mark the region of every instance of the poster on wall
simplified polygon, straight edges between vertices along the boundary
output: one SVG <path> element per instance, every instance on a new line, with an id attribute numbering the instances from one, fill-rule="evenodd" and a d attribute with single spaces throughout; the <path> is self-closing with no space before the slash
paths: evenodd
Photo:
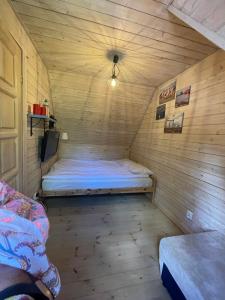
<path id="1" fill-rule="evenodd" d="M 189 104 L 190 95 L 191 91 L 191 86 L 189 86 L 187 87 L 182 89 L 176 92 L 175 108 L 176 107 L 184 106 Z"/>
<path id="2" fill-rule="evenodd" d="M 159 104 L 163 104 L 175 98 L 176 88 L 176 81 L 173 82 L 162 90 L 161 91 L 159 97 Z"/>
<path id="3" fill-rule="evenodd" d="M 166 104 L 164 104 L 162 105 L 157 107 L 156 112 L 156 120 L 164 119 L 165 118 Z"/>
<path id="4" fill-rule="evenodd" d="M 183 124 L 184 114 L 184 113 L 179 113 L 175 114 L 166 118 L 165 123 L 164 129 L 164 133 L 182 133 Z"/>

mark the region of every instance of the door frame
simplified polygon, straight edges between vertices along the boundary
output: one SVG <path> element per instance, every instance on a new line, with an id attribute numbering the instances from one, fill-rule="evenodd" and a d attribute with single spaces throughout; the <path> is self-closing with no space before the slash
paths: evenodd
<path id="1" fill-rule="evenodd" d="M 22 121 L 23 122 L 19 122 L 18 127 L 19 137 L 18 141 L 19 145 L 19 154 L 18 154 L 20 162 L 19 163 L 19 173 L 20 181 L 19 179 L 20 191 L 24 193 L 25 187 L 25 172 L 24 174 L 25 166 L 25 160 L 24 162 L 25 157 L 24 153 L 25 145 L 25 135 L 26 131 L 25 122 L 25 101 L 24 86 L 23 82 L 24 68 L 24 55 L 22 47 L 20 45 L 11 33 L 12 32 L 8 32 L 20 49 L 20 63 L 21 67 L 20 74 L 20 82 L 17 84 L 20 84 L 20 92 L 19 109 L 18 114 Z"/>

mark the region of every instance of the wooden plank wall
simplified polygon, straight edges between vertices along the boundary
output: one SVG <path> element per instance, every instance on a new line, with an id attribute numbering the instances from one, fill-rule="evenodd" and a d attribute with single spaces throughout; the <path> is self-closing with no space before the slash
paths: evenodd
<path id="1" fill-rule="evenodd" d="M 22 49 L 23 53 L 23 100 L 24 120 L 23 145 L 24 159 L 23 166 L 24 164 L 23 176 L 25 177 L 23 192 L 30 196 L 37 191 L 40 185 L 41 172 L 37 149 L 39 136 L 43 134 L 43 130 L 39 129 L 34 129 L 34 134 L 31 138 L 27 121 L 27 106 L 38 102 L 44 98 L 51 99 L 49 84 L 48 73 L 42 61 L 28 36 L 13 11 L 9 4 L 6 0 L 2 0 L 0 4 L 0 22 L 4 29 L 9 31 Z"/>
<path id="2" fill-rule="evenodd" d="M 48 74 L 47 70 L 41 59 L 37 53 L 32 47 L 29 51 L 26 56 L 27 64 L 27 105 L 30 105 L 32 108 L 33 103 L 40 103 L 46 98 L 51 100 L 50 88 Z M 52 161 L 42 164 L 42 172 L 40 166 L 40 139 L 43 135 L 43 130 L 42 126 L 34 127 L 33 132 L 33 136 L 30 136 L 30 125 L 28 121 L 27 125 L 27 129 L 26 142 L 27 152 L 25 164 L 25 167 L 27 175 L 27 186 L 28 188 L 26 192 L 30 197 L 39 189 L 40 185 L 41 173 L 43 173 L 46 168 L 51 167 Z M 50 111 L 52 111 L 52 105 L 50 105 Z M 38 123 L 40 121 L 34 121 L 34 124 Z"/>
<path id="3" fill-rule="evenodd" d="M 59 130 L 68 132 L 69 137 L 69 141 L 61 144 L 60 157 L 79 159 L 114 159 L 128 157 L 128 149 L 142 120 L 142 117 L 147 108 L 155 88 L 134 84 L 122 83 L 114 90 L 108 86 L 107 80 L 76 73 L 54 71 L 50 71 L 50 77 L 52 93 L 52 97 L 54 105 L 54 111 L 57 117 Z"/>
<path id="4" fill-rule="evenodd" d="M 225 1 L 223 0 L 210 1 L 206 0 L 189 0 L 185 1 L 181 0 L 173 0 L 169 7 L 169 11 L 200 33 L 216 44 L 216 45 L 225 50 L 225 13 L 224 15 L 225 7 Z"/>
<path id="5" fill-rule="evenodd" d="M 225 104 L 224 98 L 225 92 L 225 52 L 220 50 L 176 77 L 178 89 L 191 85 L 191 96 L 189 105 L 175 109 L 175 101 L 173 100 L 167 103 L 167 114 L 175 112 L 184 112 L 184 125 L 182 134 L 164 134 L 164 120 L 156 121 L 155 116 L 159 92 L 162 86 L 157 89 L 145 115 L 144 119 L 132 146 L 131 158 L 151 168 L 157 176 L 158 183 L 155 202 L 164 213 L 186 232 L 195 232 L 212 229 L 225 229 L 225 223 Z M 192 223 L 185 218 L 187 208 L 194 212 Z"/>
<path id="6" fill-rule="evenodd" d="M 97 160 L 101 159 L 110 160 L 115 160 L 124 158 L 128 158 L 129 154 L 129 147 L 122 146 L 116 145 L 107 145 L 85 144 L 78 144 L 71 142 L 72 141 L 68 142 L 61 141 L 59 150 L 59 154 L 58 154 L 60 158 L 66 158 L 82 160 Z"/>
<path id="7" fill-rule="evenodd" d="M 175 76 L 217 50 L 215 46 L 201 35 L 168 12 L 167 8 L 168 0 L 159 1 L 151 0 L 117 0 L 113 1 L 103 0 L 88 1 L 78 0 L 50 0 L 46 1 L 32 0 L 12 0 L 12 5 L 23 23 L 41 57 L 50 72 L 51 86 L 55 113 L 61 129 L 69 133 L 69 138 L 67 150 L 66 156 L 68 157 L 70 150 L 73 158 L 82 158 L 86 155 L 86 159 L 123 157 L 133 140 L 155 88 L 167 80 Z M 120 72 L 119 77 L 120 85 L 113 93 L 106 83 L 111 76 L 113 53 L 119 54 L 119 64 Z"/>

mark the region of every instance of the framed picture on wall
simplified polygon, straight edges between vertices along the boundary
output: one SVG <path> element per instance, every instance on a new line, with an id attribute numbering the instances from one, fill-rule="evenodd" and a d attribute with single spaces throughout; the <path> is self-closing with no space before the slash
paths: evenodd
<path id="1" fill-rule="evenodd" d="M 166 104 L 164 104 L 159 106 L 158 106 L 156 110 L 156 120 L 164 119 L 165 118 Z"/>
<path id="2" fill-rule="evenodd" d="M 175 108 L 176 107 L 184 106 L 189 104 L 190 95 L 191 91 L 191 86 L 189 86 L 187 87 L 182 89 L 176 92 Z"/>
<path id="3" fill-rule="evenodd" d="M 159 104 L 163 104 L 169 101 L 174 99 L 175 98 L 176 88 L 176 81 L 173 82 L 169 85 L 161 90 L 159 97 Z"/>
<path id="4" fill-rule="evenodd" d="M 179 113 L 175 114 L 166 118 L 165 123 L 164 129 L 164 133 L 182 133 L 183 124 L 184 114 L 184 113 Z"/>

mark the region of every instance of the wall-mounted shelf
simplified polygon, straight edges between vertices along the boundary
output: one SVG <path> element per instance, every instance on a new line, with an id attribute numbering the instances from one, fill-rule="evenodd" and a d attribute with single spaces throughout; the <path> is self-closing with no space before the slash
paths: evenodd
<path id="1" fill-rule="evenodd" d="M 49 121 L 48 122 L 50 121 L 56 123 L 56 120 L 49 117 L 45 115 L 41 115 L 31 114 L 29 112 L 28 117 L 30 120 L 30 134 L 32 137 L 33 133 L 33 127 L 34 127 L 33 123 L 33 119 L 40 120 L 40 121 L 43 120 L 43 121 L 44 133 L 45 131 L 45 125 L 46 125 L 45 121 Z"/>

